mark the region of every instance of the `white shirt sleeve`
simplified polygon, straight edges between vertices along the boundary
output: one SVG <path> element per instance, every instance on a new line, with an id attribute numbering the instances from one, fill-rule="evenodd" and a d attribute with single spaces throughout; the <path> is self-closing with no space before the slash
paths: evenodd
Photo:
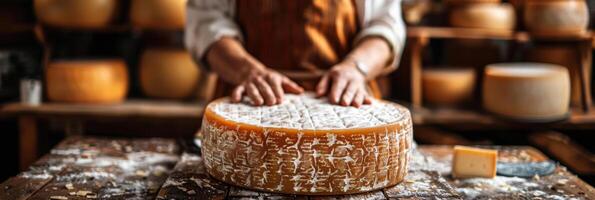
<path id="1" fill-rule="evenodd" d="M 391 49 L 393 57 L 392 61 L 388 67 L 391 70 L 396 68 L 403 49 L 405 44 L 406 29 L 402 17 L 401 4 L 401 0 L 356 0 L 356 4 L 359 15 L 358 15 L 361 28 L 362 28 L 354 40 L 354 44 L 356 44 L 364 38 L 371 36 L 381 37 L 387 41 Z"/>
<path id="2" fill-rule="evenodd" d="M 205 55 L 209 47 L 215 42 L 225 36 L 234 37 L 242 41 L 242 35 L 239 26 L 234 22 L 235 8 L 235 0 L 188 0 L 186 11 L 187 19 L 184 39 L 186 48 L 188 49 L 196 61 L 201 62 L 201 66 L 206 67 L 204 60 Z"/>

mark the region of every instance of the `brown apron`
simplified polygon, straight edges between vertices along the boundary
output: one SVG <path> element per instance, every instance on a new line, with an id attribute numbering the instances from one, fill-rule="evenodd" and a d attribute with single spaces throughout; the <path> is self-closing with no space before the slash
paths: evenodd
<path id="1" fill-rule="evenodd" d="M 278 71 L 287 76 L 308 90 L 314 89 L 322 74 L 345 57 L 352 48 L 352 42 L 358 31 L 356 7 L 353 0 L 237 0 L 236 21 L 241 28 L 244 38 L 244 46 L 249 53 L 268 67 Z M 214 97 L 227 96 L 233 87 L 219 80 Z M 381 96 L 375 81 L 370 84 L 371 93 L 377 97 Z"/>

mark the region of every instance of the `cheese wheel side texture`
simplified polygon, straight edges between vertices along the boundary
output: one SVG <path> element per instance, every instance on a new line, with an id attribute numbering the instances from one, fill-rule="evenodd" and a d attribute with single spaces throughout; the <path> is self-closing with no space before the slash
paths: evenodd
<path id="1" fill-rule="evenodd" d="M 69 28 L 100 28 L 108 25 L 117 13 L 118 0 L 34 0 L 34 10 L 37 18 L 43 23 L 51 26 Z"/>
<path id="2" fill-rule="evenodd" d="M 570 83 L 568 71 L 566 68 L 557 65 L 538 63 L 509 63 L 505 64 L 494 64 L 486 67 L 483 88 L 483 104 L 485 109 L 493 113 L 516 119 L 529 120 L 554 120 L 564 118 L 569 111 L 570 91 Z"/>
<path id="3" fill-rule="evenodd" d="M 124 62 L 120 60 L 77 60 L 72 61 L 56 61 L 49 63 L 46 69 L 46 80 L 48 97 L 50 101 L 81 103 L 115 103 L 123 101 L 126 95 L 128 88 L 128 74 L 126 66 Z"/>
<path id="4" fill-rule="evenodd" d="M 186 98 L 196 93 L 200 74 L 199 68 L 195 63 L 188 52 L 183 49 L 148 49 L 141 55 L 140 68 L 140 81 L 143 92 L 148 96 L 157 98 L 180 99 Z"/>
<path id="5" fill-rule="evenodd" d="M 132 0 L 130 14 L 132 25 L 142 28 L 155 29 L 182 29 L 185 27 L 186 17 L 186 13 L 185 9 L 187 0 Z"/>
<path id="6" fill-rule="evenodd" d="M 525 2 L 524 13 L 524 21 L 526 27 L 532 35 L 545 37 L 568 36 L 574 36 L 584 34 L 587 30 L 589 22 L 589 12 L 585 1 L 579 0 L 575 0 L 571 1 L 529 1 Z"/>
<path id="7" fill-rule="evenodd" d="M 511 4 L 505 3 L 501 4 L 472 4 L 455 7 L 450 11 L 449 20 L 452 26 L 467 28 L 475 28 L 499 30 L 513 30 L 516 25 L 516 16 L 514 8 Z"/>
<path id="8" fill-rule="evenodd" d="M 395 185 L 402 181 L 406 174 L 408 161 L 411 153 L 412 129 L 410 114 L 405 108 L 399 107 L 403 112 L 402 118 L 397 122 L 380 126 L 366 128 L 313 130 L 257 126 L 233 121 L 218 114 L 213 110 L 216 105 L 226 100 L 221 98 L 208 105 L 203 118 L 202 131 L 204 137 L 202 141 L 202 152 L 204 156 L 207 172 L 217 179 L 233 185 L 264 191 L 291 194 L 320 195 L 331 195 L 361 193 Z"/>
<path id="9" fill-rule="evenodd" d="M 454 105 L 462 103 L 471 99 L 474 89 L 476 76 L 474 70 L 470 68 L 427 68 L 422 71 L 423 101 L 431 104 L 442 105 Z"/>

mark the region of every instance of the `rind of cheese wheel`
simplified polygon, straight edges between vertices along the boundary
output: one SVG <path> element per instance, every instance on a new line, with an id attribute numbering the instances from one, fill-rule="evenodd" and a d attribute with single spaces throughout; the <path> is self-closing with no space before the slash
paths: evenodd
<path id="1" fill-rule="evenodd" d="M 483 104 L 485 109 L 493 113 L 507 117 L 521 120 L 536 121 L 543 121 L 558 120 L 566 117 L 569 108 L 570 90 L 570 83 L 568 70 L 561 66 L 551 64 L 539 63 L 503 63 L 499 64 L 488 65 L 485 70 L 485 74 L 483 86 Z"/>
<path id="2" fill-rule="evenodd" d="M 67 61 L 51 61 L 45 69 L 46 76 L 47 92 L 49 100 L 62 102 L 85 103 L 115 103 L 123 101 L 126 95 L 128 88 L 128 73 L 124 61 L 120 60 L 71 60 Z"/>
<path id="3" fill-rule="evenodd" d="M 564 0 L 555 1 L 545 0 L 533 0 L 525 2 L 524 13 L 524 22 L 531 35 L 539 37 L 555 37 L 578 36 L 585 34 L 589 23 L 589 12 L 585 1 L 581 0 L 574 0 L 570 1 Z"/>
<path id="4" fill-rule="evenodd" d="M 187 51 L 183 49 L 152 48 L 145 51 L 141 57 L 140 66 L 140 80 L 142 89 L 147 96 L 159 98 L 176 99 L 182 99 L 190 96 L 196 92 L 200 75 L 200 70 Z"/>
<path id="5" fill-rule="evenodd" d="M 52 26 L 70 28 L 100 28 L 109 24 L 116 14 L 119 1 L 115 0 L 62 0 L 58 1 L 54 0 L 34 0 L 34 10 L 39 20 L 45 24 Z"/>
<path id="6" fill-rule="evenodd" d="M 137 27 L 151 29 L 183 29 L 185 26 L 186 18 L 185 9 L 187 0 L 132 0 L 131 5 L 131 10 L 130 12 L 132 24 Z"/>
<path id="7" fill-rule="evenodd" d="M 468 100 L 472 97 L 476 79 L 475 72 L 472 68 L 427 68 L 422 71 L 423 100 L 428 103 L 440 105 L 454 105 L 462 103 Z"/>
<path id="8" fill-rule="evenodd" d="M 496 176 L 497 168 L 497 150 L 492 150 L 476 148 L 461 146 L 455 146 L 454 150 L 452 166 L 452 176 L 455 178 L 473 178 L 475 177 L 492 178 Z"/>
<path id="9" fill-rule="evenodd" d="M 231 184 L 256 190 L 289 194 L 330 195 L 360 193 L 395 185 L 402 181 L 407 172 L 407 164 L 411 153 L 412 129 L 410 114 L 407 109 L 397 104 L 376 100 L 370 105 L 365 105 L 360 108 L 338 106 L 329 104 L 326 99 L 317 99 L 310 93 L 301 95 L 285 95 L 283 104 L 267 107 L 255 107 L 242 103 L 236 104 L 230 103 L 228 98 L 219 99 L 209 104 L 205 110 L 202 127 L 202 152 L 207 170 L 214 178 Z"/>
<path id="10" fill-rule="evenodd" d="M 511 4 L 504 3 L 502 4 L 470 4 L 457 7 L 454 7 L 450 12 L 449 20 L 451 25 L 456 27 L 473 28 L 500 30 L 512 30 L 515 28 L 516 16 L 514 8 Z"/>

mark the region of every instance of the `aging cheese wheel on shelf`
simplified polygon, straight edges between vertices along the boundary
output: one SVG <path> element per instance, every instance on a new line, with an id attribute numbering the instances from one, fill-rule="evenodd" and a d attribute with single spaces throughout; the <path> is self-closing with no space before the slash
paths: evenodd
<path id="1" fill-rule="evenodd" d="M 43 23 L 51 26 L 69 28 L 100 28 L 109 24 L 116 14 L 119 0 L 34 0 L 34 8 L 37 18 Z"/>
<path id="2" fill-rule="evenodd" d="M 299 194 L 320 195 L 361 193 L 394 185 L 402 181 L 407 172 L 407 164 L 411 153 L 412 133 L 412 125 L 409 111 L 400 105 L 375 99 L 371 105 L 365 105 L 359 108 L 334 105 L 328 103 L 326 99 L 315 98 L 314 94 L 307 93 L 302 95 L 286 95 L 281 105 L 256 107 L 243 103 L 230 103 L 228 98 L 219 99 L 209 104 L 205 110 L 202 127 L 202 150 L 207 171 L 215 178 L 234 185 L 259 190 L 291 194 Z"/>
<path id="3" fill-rule="evenodd" d="M 589 22 L 589 13 L 585 0 L 529 0 L 525 2 L 524 9 L 524 21 L 527 29 L 531 35 L 539 37 L 554 37 L 579 36 L 586 33 Z"/>
<path id="4" fill-rule="evenodd" d="M 569 109 L 570 91 L 570 83 L 568 71 L 565 67 L 557 65 L 541 63 L 503 63 L 486 66 L 483 87 L 483 104 L 485 109 L 493 113 L 503 116 L 515 119 L 531 121 L 549 121 L 558 120 L 566 117 Z"/>
<path id="5" fill-rule="evenodd" d="M 496 176 L 497 168 L 497 150 L 494 150 L 477 148 L 461 146 L 455 146 L 454 151 L 452 165 L 452 176 L 456 178 L 476 178 L 474 177 L 492 178 Z"/>
<path id="6" fill-rule="evenodd" d="M 131 20 L 133 25 L 141 28 L 156 29 L 183 29 L 185 26 L 186 11 L 185 10 L 187 0 L 132 0 L 131 7 Z"/>
<path id="7" fill-rule="evenodd" d="M 456 105 L 462 103 L 471 99 L 474 89 L 476 76 L 474 70 L 471 68 L 424 68 L 422 74 L 422 90 L 424 102 L 437 105 Z"/>
<path id="8" fill-rule="evenodd" d="M 46 68 L 46 80 L 48 97 L 50 101 L 81 103 L 115 103 L 124 100 L 128 87 L 128 75 L 126 66 L 124 62 L 120 60 L 66 60 L 64 61 L 56 61 L 50 62 Z"/>
<path id="9" fill-rule="evenodd" d="M 196 91 L 198 84 L 200 72 L 198 67 L 193 60 L 188 52 L 183 49 L 148 49 L 142 55 L 140 63 L 140 78 L 141 86 L 145 94 L 152 97 L 175 99 L 180 99 L 188 97 L 194 94 Z"/>
<path id="10" fill-rule="evenodd" d="M 475 28 L 499 30 L 512 30 L 515 28 L 516 16 L 515 11 L 513 6 L 507 3 L 501 4 L 472 4 L 455 7 L 450 11 L 449 19 L 451 26 L 467 28 Z"/>

